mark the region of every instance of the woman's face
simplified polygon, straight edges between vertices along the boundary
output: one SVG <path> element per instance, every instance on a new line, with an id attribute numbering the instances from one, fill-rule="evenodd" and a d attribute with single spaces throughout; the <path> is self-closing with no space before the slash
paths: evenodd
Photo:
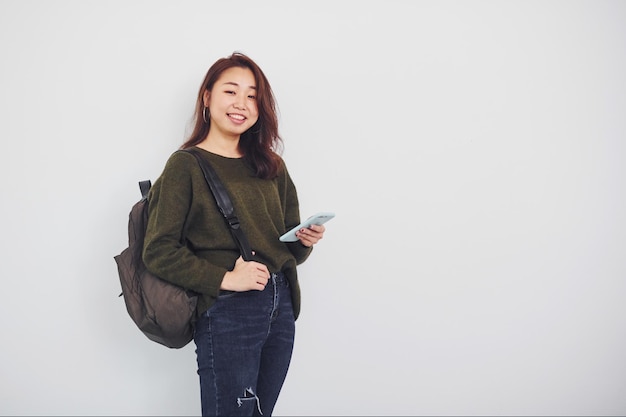
<path id="1" fill-rule="evenodd" d="M 258 111 L 256 97 L 256 81 L 252 72 L 249 68 L 233 67 L 224 71 L 215 83 L 211 91 L 204 91 L 204 104 L 208 107 L 210 112 L 211 130 L 216 129 L 224 136 L 239 136 L 255 124 L 258 119 Z"/>

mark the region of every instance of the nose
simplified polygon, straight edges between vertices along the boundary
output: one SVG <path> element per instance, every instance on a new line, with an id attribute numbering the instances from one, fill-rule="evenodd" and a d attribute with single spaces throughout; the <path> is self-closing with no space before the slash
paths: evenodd
<path id="1" fill-rule="evenodd" d="M 234 104 L 235 108 L 239 109 L 240 110 L 245 110 L 246 106 L 245 97 L 242 95 L 238 95 L 236 100 Z"/>

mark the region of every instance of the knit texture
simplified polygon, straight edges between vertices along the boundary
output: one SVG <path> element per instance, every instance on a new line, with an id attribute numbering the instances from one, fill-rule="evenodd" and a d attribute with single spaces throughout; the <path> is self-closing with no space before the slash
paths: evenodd
<path id="1" fill-rule="evenodd" d="M 170 156 L 160 177 L 155 182 L 149 194 L 149 217 L 144 246 L 143 259 L 149 271 L 166 280 L 200 294 L 198 305 L 198 314 L 203 313 L 212 305 L 219 293 L 219 289 L 225 273 L 233 269 L 236 259 L 241 255 L 233 237 L 218 208 L 195 157 L 187 152 L 176 152 Z M 227 158 L 196 147 L 212 166 L 223 183 L 232 201 L 235 212 L 255 254 L 254 260 L 266 265 L 271 272 L 283 271 L 290 282 L 295 316 L 299 316 L 301 299 L 297 276 L 296 265 L 304 262 L 313 249 L 302 246 L 300 242 L 284 243 L 279 241 L 279 236 L 300 222 L 299 207 L 296 189 L 283 161 L 279 176 L 272 180 L 257 179 L 242 158 Z"/>

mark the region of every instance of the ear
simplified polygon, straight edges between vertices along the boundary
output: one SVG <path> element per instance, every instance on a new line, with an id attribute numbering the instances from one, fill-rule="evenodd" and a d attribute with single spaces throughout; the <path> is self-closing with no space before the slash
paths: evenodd
<path id="1" fill-rule="evenodd" d="M 203 94 L 203 102 L 205 107 L 209 107 L 210 103 L 210 96 L 211 94 L 209 90 L 207 89 L 206 88 Z"/>

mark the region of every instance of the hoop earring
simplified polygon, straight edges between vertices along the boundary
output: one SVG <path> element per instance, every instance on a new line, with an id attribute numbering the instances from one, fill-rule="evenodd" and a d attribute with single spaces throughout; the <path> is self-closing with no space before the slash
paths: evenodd
<path id="1" fill-rule="evenodd" d="M 209 123 L 206 110 L 207 110 L 207 106 L 203 107 L 202 115 L 203 117 L 203 121 L 207 124 Z M 210 118 L 210 114 L 209 112 L 209 116 Z"/>

